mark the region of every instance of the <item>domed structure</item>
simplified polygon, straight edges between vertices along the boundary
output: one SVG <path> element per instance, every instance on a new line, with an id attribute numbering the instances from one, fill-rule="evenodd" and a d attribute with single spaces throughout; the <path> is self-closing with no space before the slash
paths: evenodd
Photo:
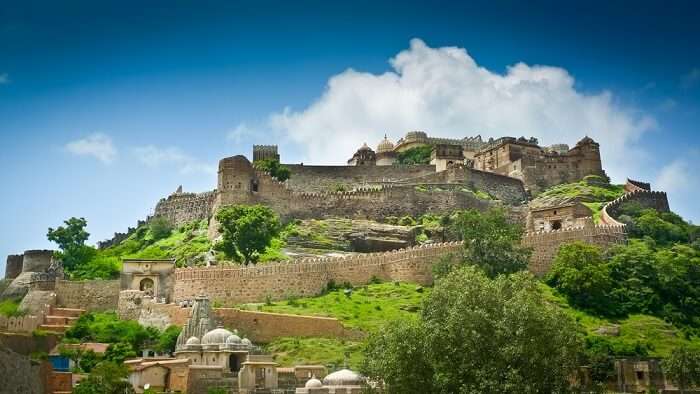
<path id="1" fill-rule="evenodd" d="M 200 345 L 200 340 L 196 337 L 192 336 L 194 337 L 190 337 L 186 342 L 186 345 Z"/>
<path id="2" fill-rule="evenodd" d="M 361 165 L 376 165 L 376 155 L 374 151 L 365 142 L 356 152 L 351 159 L 348 160 L 348 165 L 360 166 Z"/>
<path id="3" fill-rule="evenodd" d="M 305 385 L 305 388 L 319 388 L 323 387 L 323 386 L 322 382 L 314 377 L 313 377 L 307 381 Z"/>
<path id="4" fill-rule="evenodd" d="M 323 384 L 327 386 L 358 386 L 363 384 L 365 380 L 362 376 L 355 372 L 348 369 L 342 369 L 326 376 L 323 380 Z"/>
<path id="5" fill-rule="evenodd" d="M 388 140 L 387 136 L 385 135 L 384 139 L 378 144 L 376 158 L 376 165 L 381 166 L 386 166 L 394 164 L 396 160 L 396 155 L 394 151 L 395 146 L 392 142 Z"/>
<path id="6" fill-rule="evenodd" d="M 202 337 L 201 342 L 202 345 L 221 345 L 226 344 L 227 338 L 234 335 L 232 332 L 220 326 L 215 329 L 208 332 Z"/>
<path id="7" fill-rule="evenodd" d="M 240 344 L 241 342 L 241 338 L 238 336 L 234 334 L 232 335 L 230 335 L 226 340 L 226 344 L 229 345 L 233 345 Z"/>
<path id="8" fill-rule="evenodd" d="M 248 339 L 247 338 L 243 338 L 241 341 L 241 344 L 244 345 L 248 346 L 252 346 L 252 342 Z"/>
<path id="9" fill-rule="evenodd" d="M 394 144 L 389 140 L 388 139 L 386 135 L 385 135 L 384 139 L 379 143 L 377 149 L 377 153 L 381 153 L 391 151 L 393 151 L 394 147 Z"/>

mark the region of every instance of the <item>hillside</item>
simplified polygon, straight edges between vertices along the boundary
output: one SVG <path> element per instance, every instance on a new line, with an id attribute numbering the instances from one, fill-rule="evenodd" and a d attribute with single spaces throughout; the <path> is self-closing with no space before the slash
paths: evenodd
<path id="1" fill-rule="evenodd" d="M 582 203 L 592 210 L 595 221 L 598 221 L 601 209 L 606 203 L 615 199 L 623 195 L 625 191 L 623 185 L 610 184 L 607 180 L 601 177 L 593 175 L 589 175 L 582 180 L 577 182 L 562 184 L 552 187 L 538 194 L 529 204 L 530 207 L 535 209 L 543 207 L 561 205 L 570 202 L 576 201 Z"/>

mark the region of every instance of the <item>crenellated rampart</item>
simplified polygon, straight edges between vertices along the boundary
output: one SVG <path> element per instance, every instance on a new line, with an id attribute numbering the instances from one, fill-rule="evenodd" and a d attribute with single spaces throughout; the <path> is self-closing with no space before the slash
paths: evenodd
<path id="1" fill-rule="evenodd" d="M 552 231 L 534 232 L 527 233 L 523 236 L 522 243 L 525 246 L 531 247 L 533 251 L 528 269 L 536 275 L 542 275 L 548 272 L 560 246 L 566 243 L 578 241 L 584 242 L 606 248 L 615 245 L 625 243 L 626 239 L 625 226 L 621 224 L 615 225 L 594 225 L 592 218 L 588 218 L 585 222 L 584 226 Z"/>
<path id="2" fill-rule="evenodd" d="M 666 193 L 661 191 L 653 191 L 642 189 L 638 189 L 629 192 L 605 205 L 602 209 L 600 219 L 602 223 L 610 225 L 623 225 L 614 218 L 619 216 L 622 205 L 629 202 L 634 202 L 639 203 L 642 207 L 654 209 L 660 212 L 668 212 L 670 210 Z"/>
<path id="3" fill-rule="evenodd" d="M 461 242 L 444 243 L 419 246 L 391 252 L 356 255 L 339 257 L 298 260 L 294 262 L 284 262 L 244 268 L 213 267 L 207 268 L 186 268 L 175 270 L 175 302 L 189 300 L 200 294 L 206 294 L 213 300 L 232 304 L 264 301 L 268 298 L 278 300 L 294 296 L 312 296 L 320 293 L 331 280 L 340 283 L 362 284 L 367 283 L 374 277 L 384 280 L 393 280 L 429 284 L 432 280 L 431 266 L 439 257 L 460 251 Z"/>
<path id="4" fill-rule="evenodd" d="M 171 224 L 178 225 L 197 220 L 209 219 L 212 213 L 212 208 L 216 198 L 216 191 L 212 191 L 201 193 L 185 193 L 177 192 L 172 194 L 166 198 L 161 199 L 156 206 L 153 216 L 158 216 L 166 218 Z"/>

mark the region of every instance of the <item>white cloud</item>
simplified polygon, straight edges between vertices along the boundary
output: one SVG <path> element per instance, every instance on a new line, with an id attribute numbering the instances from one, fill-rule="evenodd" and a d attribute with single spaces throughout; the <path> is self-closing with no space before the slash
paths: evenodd
<path id="1" fill-rule="evenodd" d="M 185 174 L 199 173 L 210 174 L 216 173 L 216 166 L 202 162 L 183 152 L 179 148 L 173 147 L 160 148 L 153 145 L 137 147 L 132 149 L 133 154 L 137 157 L 137 159 L 147 166 L 153 168 L 157 168 L 163 166 L 173 166 L 177 168 L 180 173 Z"/>
<path id="2" fill-rule="evenodd" d="M 66 150 L 74 155 L 83 156 L 92 156 L 105 164 L 109 164 L 113 162 L 117 155 L 117 151 L 113 144 L 111 139 L 108 135 L 100 133 L 94 133 L 86 137 L 70 142 L 65 145 Z"/>
<path id="3" fill-rule="evenodd" d="M 686 89 L 689 89 L 700 83 L 700 68 L 695 67 L 691 70 L 681 78 L 681 86 Z"/>
<path id="4" fill-rule="evenodd" d="M 248 127 L 246 123 L 240 123 L 237 127 L 227 133 L 226 138 L 227 140 L 237 144 L 241 143 L 245 139 L 256 135 L 255 130 Z"/>
<path id="5" fill-rule="evenodd" d="M 697 196 L 700 191 L 700 177 L 696 171 L 694 163 L 700 162 L 700 152 L 692 151 L 681 155 L 662 168 L 659 172 L 652 187 L 657 190 L 662 190 L 668 193 L 672 210 L 679 213 L 686 218 L 692 220 L 696 223 L 700 221 L 700 213 L 697 208 Z"/>
<path id="6" fill-rule="evenodd" d="M 645 152 L 633 145 L 641 135 L 657 126 L 653 118 L 621 105 L 609 90 L 593 94 L 577 91 L 574 78 L 565 69 L 547 66 L 532 66 L 520 63 L 510 66 L 503 75 L 478 65 L 465 49 L 454 47 L 432 48 L 419 39 L 413 39 L 409 47 L 390 60 L 392 70 L 379 75 L 350 69 L 331 77 L 323 94 L 307 108 L 300 110 L 285 109 L 270 116 L 268 127 L 302 148 L 305 161 L 317 163 L 344 163 L 364 141 L 374 146 L 386 133 L 395 140 L 411 130 L 423 130 L 434 136 L 458 138 L 480 134 L 484 137 L 519 136 L 536 136 L 544 144 L 563 142 L 572 145 L 587 134 L 601 143 L 604 166 L 615 180 L 623 179 L 631 168 L 645 159 Z M 625 155 L 619 153 L 624 147 Z"/>
<path id="7" fill-rule="evenodd" d="M 10 83 L 9 74 L 7 73 L 0 73 L 0 85 L 5 84 L 6 84 Z"/>

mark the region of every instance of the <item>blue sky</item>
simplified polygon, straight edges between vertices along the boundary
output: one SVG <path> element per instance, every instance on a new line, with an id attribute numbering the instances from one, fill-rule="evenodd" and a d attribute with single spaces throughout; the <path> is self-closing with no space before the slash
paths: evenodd
<path id="1" fill-rule="evenodd" d="M 86 216 L 92 243 L 124 229 L 150 213 L 158 200 L 182 185 L 186 191 L 205 191 L 215 187 L 215 166 L 220 157 L 250 152 L 252 143 L 278 143 L 284 162 L 342 163 L 365 141 L 374 146 L 385 133 L 394 141 L 412 128 L 447 137 L 535 135 L 545 144 L 561 142 L 573 144 L 587 133 L 603 143 L 603 165 L 616 182 L 632 176 L 668 190 L 673 209 L 696 222 L 700 221 L 695 195 L 700 189 L 696 168 L 700 158 L 700 40 L 699 8 L 691 2 L 653 3 L 591 2 L 563 5 L 556 2 L 477 2 L 459 5 L 452 2 L 157 2 L 22 2 L 4 2 L 0 7 L 0 136 L 3 195 L 0 210 L 0 256 L 28 249 L 53 247 L 45 240 L 46 229 L 71 216 Z"/>

